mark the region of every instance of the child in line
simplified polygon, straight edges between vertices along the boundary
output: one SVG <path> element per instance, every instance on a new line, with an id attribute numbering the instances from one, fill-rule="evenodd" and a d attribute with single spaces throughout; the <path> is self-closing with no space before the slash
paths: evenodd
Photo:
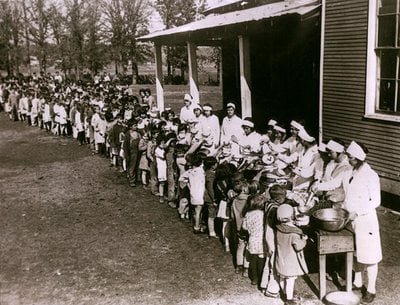
<path id="1" fill-rule="evenodd" d="M 155 150 L 157 146 L 156 140 L 158 136 L 160 130 L 153 128 L 151 129 L 150 130 L 150 136 L 147 147 L 146 154 L 147 158 L 149 161 L 149 182 L 150 190 L 153 195 L 158 195 L 157 170 L 155 154 Z"/>
<path id="2" fill-rule="evenodd" d="M 295 225 L 295 216 L 293 207 L 288 204 L 281 204 L 277 210 L 277 219 L 281 223 L 277 225 L 276 264 L 276 270 L 280 277 L 280 282 L 281 288 L 285 293 L 285 305 L 294 305 L 299 303 L 293 298 L 295 281 L 297 277 L 308 273 L 308 269 L 305 260 L 303 250 L 305 248 L 307 241 L 307 236 L 303 234 L 302 230 Z"/>
<path id="3" fill-rule="evenodd" d="M 233 200 L 232 205 L 232 217 L 235 222 L 237 235 L 236 248 L 236 263 L 235 274 L 243 273 L 247 273 L 249 267 L 249 263 L 245 256 L 246 251 L 247 237 L 247 231 L 242 230 L 243 216 L 243 210 L 246 204 L 247 200 L 249 196 L 249 186 L 246 180 L 241 180 L 236 182 L 234 186 L 234 192 L 238 194 Z"/>
<path id="4" fill-rule="evenodd" d="M 165 157 L 166 151 L 165 152 L 166 144 L 165 137 L 163 134 L 159 134 L 156 140 L 155 157 L 157 172 L 158 184 L 159 188 L 158 192 L 159 200 L 160 203 L 164 203 L 164 190 L 167 179 L 167 170 L 166 155 Z"/>
<path id="5" fill-rule="evenodd" d="M 125 136 L 124 145 L 124 153 L 126 158 L 127 170 L 128 177 L 130 186 L 135 188 L 137 180 L 137 175 L 139 160 L 139 143 L 141 136 L 137 129 L 137 123 L 133 121 L 131 127 Z"/>
<path id="6" fill-rule="evenodd" d="M 266 260 L 262 276 L 260 287 L 265 296 L 275 298 L 279 297 L 279 291 L 280 289 L 278 281 L 278 277 L 276 273 L 275 263 L 276 245 L 275 247 L 276 236 L 277 214 L 277 210 L 279 206 L 285 203 L 286 199 L 286 189 L 280 185 L 276 184 L 270 187 L 269 193 L 270 199 L 266 201 L 265 210 L 265 228 L 266 250 Z"/>
<path id="7" fill-rule="evenodd" d="M 187 181 L 189 186 L 190 192 L 190 202 L 194 209 L 194 214 L 193 216 L 194 220 L 193 233 L 198 234 L 203 233 L 200 226 L 200 216 L 202 208 L 204 204 L 205 180 L 205 176 L 203 166 L 203 162 L 201 158 L 198 154 L 194 154 L 188 158 L 192 167 L 181 175 L 179 179 L 181 181 Z"/>
<path id="8" fill-rule="evenodd" d="M 243 218 L 242 228 L 248 232 L 248 239 L 247 250 L 249 254 L 249 276 L 252 285 L 259 285 L 261 278 L 265 260 L 264 255 L 264 212 L 265 198 L 259 194 L 250 196 L 243 210 L 244 220 Z"/>
<path id="9" fill-rule="evenodd" d="M 149 160 L 147 157 L 147 150 L 148 146 L 149 138 L 146 132 L 144 132 L 142 137 L 139 142 L 139 149 L 141 156 L 140 155 L 139 167 L 141 178 L 142 186 L 146 191 L 148 188 L 148 174 L 150 169 Z"/>
<path id="10" fill-rule="evenodd" d="M 214 223 L 217 212 L 216 207 L 217 209 L 216 198 L 215 200 L 214 189 L 215 173 L 217 166 L 217 159 L 214 157 L 208 157 L 204 160 L 205 178 L 205 187 L 204 198 L 205 206 L 207 207 L 208 215 L 207 223 L 208 225 L 209 238 L 214 238 L 219 239 L 215 231 Z"/>

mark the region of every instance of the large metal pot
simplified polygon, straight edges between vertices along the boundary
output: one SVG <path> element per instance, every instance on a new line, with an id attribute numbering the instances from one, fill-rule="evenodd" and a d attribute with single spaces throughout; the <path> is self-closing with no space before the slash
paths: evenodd
<path id="1" fill-rule="evenodd" d="M 349 220 L 349 212 L 343 209 L 326 208 L 324 209 L 319 209 L 312 213 L 312 224 L 316 227 L 323 230 L 328 231 L 334 232 L 339 231 L 345 227 Z"/>

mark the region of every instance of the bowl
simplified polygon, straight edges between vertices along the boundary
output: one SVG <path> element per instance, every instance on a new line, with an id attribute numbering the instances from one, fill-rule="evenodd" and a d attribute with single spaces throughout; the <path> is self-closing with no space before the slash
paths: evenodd
<path id="1" fill-rule="evenodd" d="M 307 215 L 302 214 L 298 214 L 296 217 L 295 221 L 297 226 L 307 226 L 309 224 L 310 220 L 309 216 Z"/>
<path id="2" fill-rule="evenodd" d="M 302 214 L 308 214 L 310 212 L 311 208 L 310 206 L 306 205 L 301 205 L 297 207 L 298 211 Z"/>
<path id="3" fill-rule="evenodd" d="M 356 305 L 360 304 L 360 299 L 357 295 L 352 292 L 338 291 L 328 293 L 325 297 L 325 301 L 324 303 L 328 305 Z"/>
<path id="4" fill-rule="evenodd" d="M 339 231 L 344 228 L 349 220 L 349 213 L 343 209 L 326 208 L 317 210 L 312 213 L 312 224 L 316 227 L 323 230 L 328 231 L 334 232 Z"/>

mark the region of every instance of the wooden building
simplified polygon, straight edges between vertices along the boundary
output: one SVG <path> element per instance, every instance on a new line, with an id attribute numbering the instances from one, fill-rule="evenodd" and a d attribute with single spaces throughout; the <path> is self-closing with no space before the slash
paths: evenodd
<path id="1" fill-rule="evenodd" d="M 341 0 L 325 0 L 322 4 L 322 49 L 323 59 L 321 83 L 321 120 L 320 124 L 324 138 L 337 137 L 344 139 L 347 143 L 353 139 L 363 142 L 369 149 L 368 161 L 381 177 L 382 189 L 391 194 L 400 195 L 400 149 L 399 54 L 400 41 L 399 36 L 399 0 Z"/>
<path id="2" fill-rule="evenodd" d="M 400 0 L 288 0 L 284 1 L 268 0 L 254 0 L 237 2 L 208 10 L 204 19 L 179 27 L 147 35 L 141 39 L 155 42 L 158 83 L 158 98 L 162 108 L 161 45 L 188 45 L 190 69 L 189 68 L 191 94 L 198 98 L 197 69 L 195 62 L 195 47 L 201 45 L 219 45 L 222 50 L 223 99 L 225 103 L 230 100 L 235 101 L 243 117 L 251 115 L 259 126 L 265 125 L 267 118 L 274 117 L 285 124 L 293 118 L 304 118 L 308 128 L 319 134 L 320 141 L 335 137 L 343 139 L 348 144 L 352 139 L 366 144 L 370 151 L 368 161 L 381 177 L 382 189 L 391 194 L 400 195 L 400 100 L 400 13 Z"/>

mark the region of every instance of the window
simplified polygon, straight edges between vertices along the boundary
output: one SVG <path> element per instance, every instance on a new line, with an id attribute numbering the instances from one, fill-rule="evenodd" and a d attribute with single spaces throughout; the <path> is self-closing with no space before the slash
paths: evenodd
<path id="1" fill-rule="evenodd" d="M 369 17 L 368 50 L 367 83 L 366 102 L 366 116 L 389 120 L 400 121 L 400 0 L 370 0 L 370 7 Z"/>

